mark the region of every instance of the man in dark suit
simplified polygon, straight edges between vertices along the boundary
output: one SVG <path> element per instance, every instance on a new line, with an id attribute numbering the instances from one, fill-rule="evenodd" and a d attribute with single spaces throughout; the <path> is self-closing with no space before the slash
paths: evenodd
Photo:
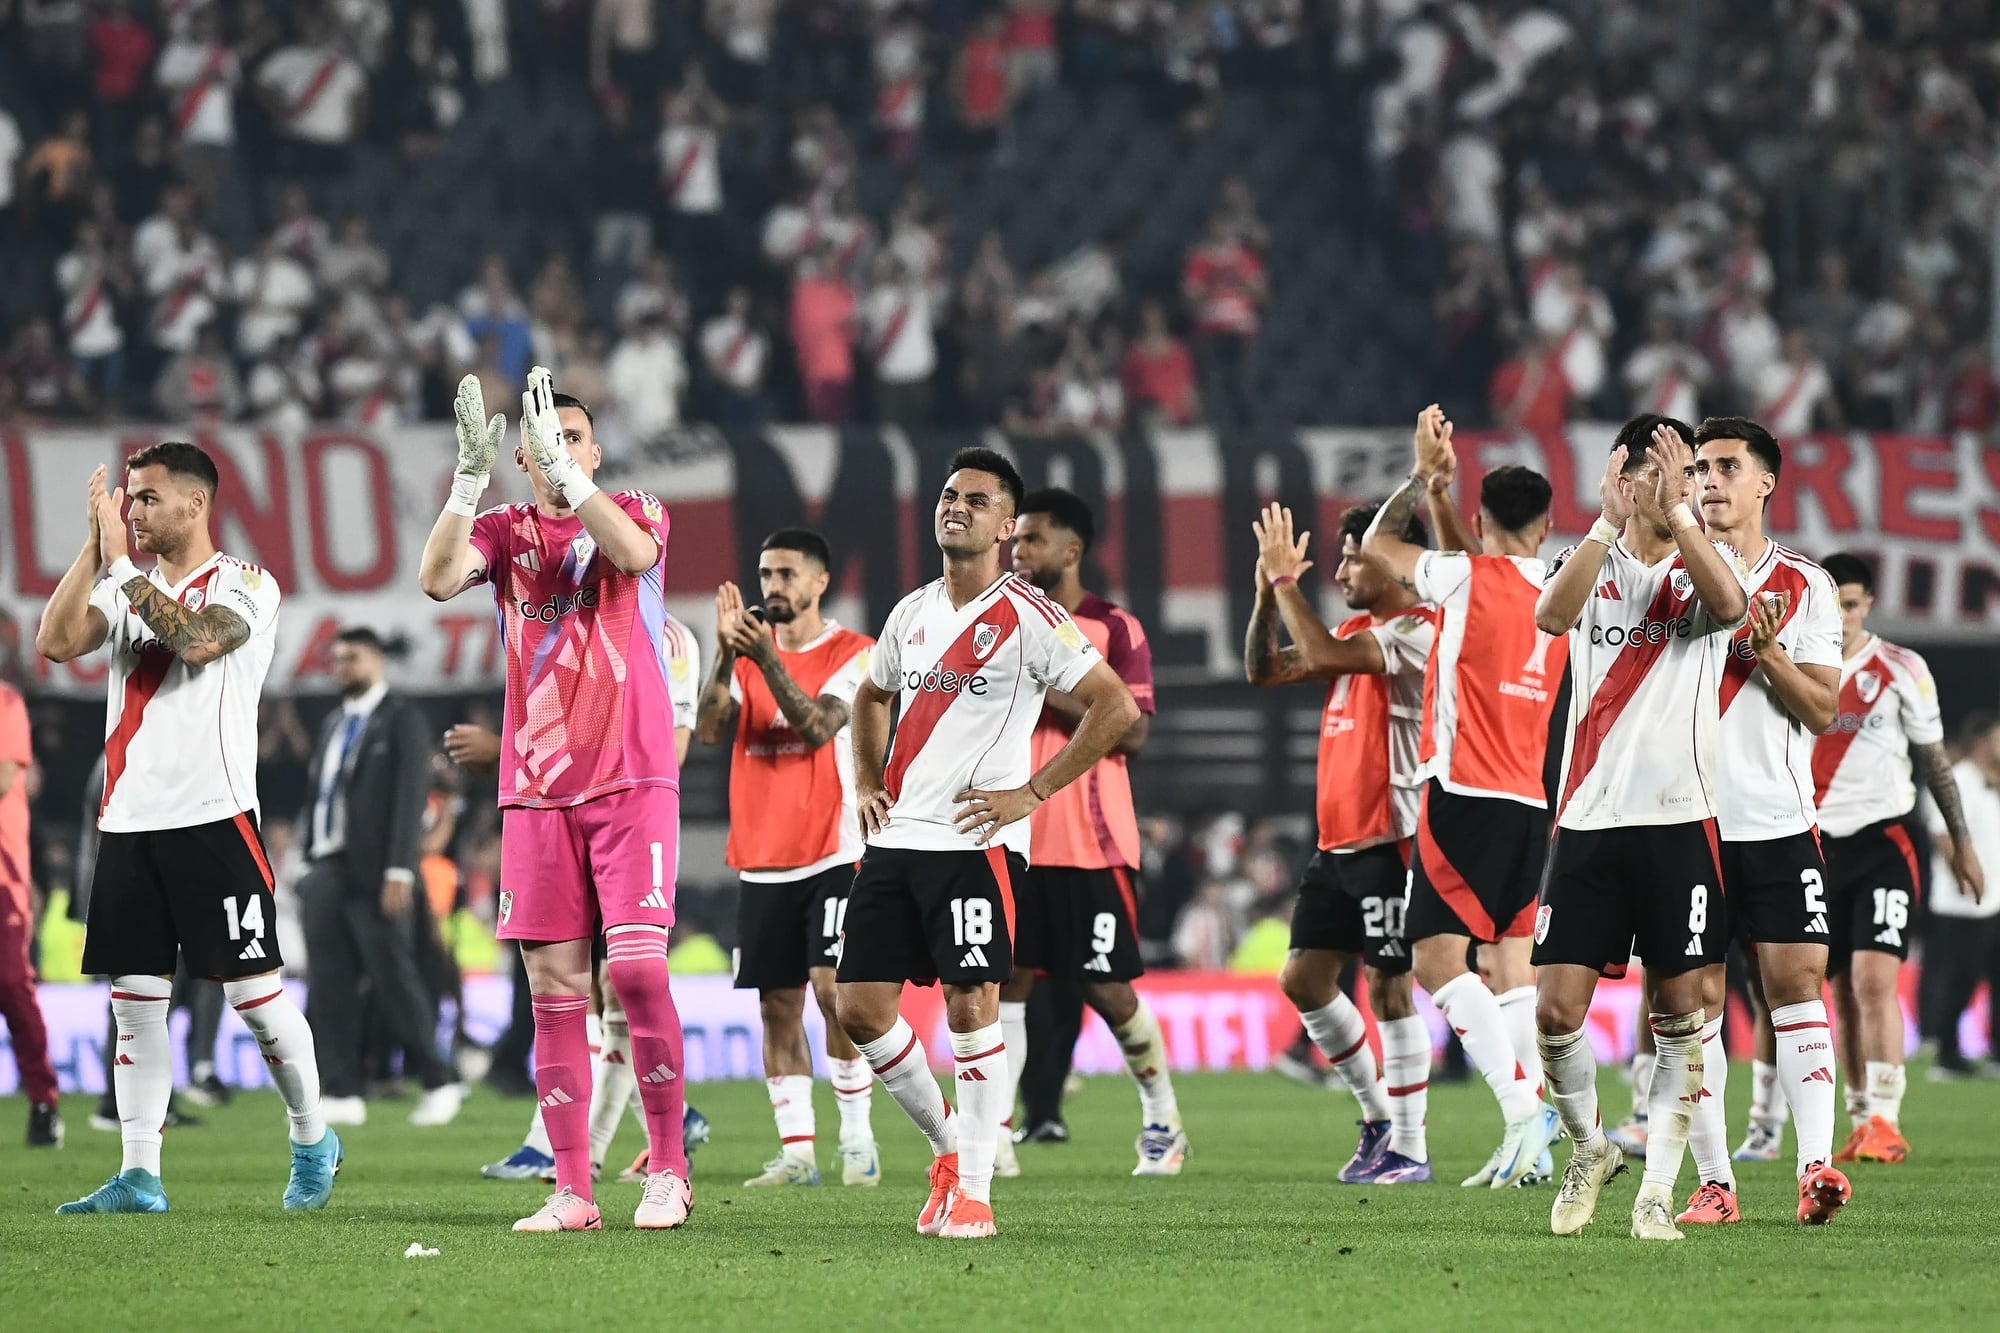
<path id="1" fill-rule="evenodd" d="M 309 867 L 299 886 L 310 968 L 309 1017 L 316 1034 L 329 1124 L 364 1124 L 362 1053 L 370 1008 L 404 1053 L 405 1073 L 419 1080 L 424 1090 L 409 1118 L 414 1125 L 436 1126 L 455 1119 L 466 1092 L 438 1048 L 432 1004 L 419 967 L 414 913 L 423 816 L 431 781 L 429 726 L 415 704 L 387 690 L 383 641 L 372 629 L 350 627 L 338 636 L 332 654 L 332 675 L 342 691 L 342 705 L 323 723 L 309 771 L 313 790 L 301 836 Z"/>

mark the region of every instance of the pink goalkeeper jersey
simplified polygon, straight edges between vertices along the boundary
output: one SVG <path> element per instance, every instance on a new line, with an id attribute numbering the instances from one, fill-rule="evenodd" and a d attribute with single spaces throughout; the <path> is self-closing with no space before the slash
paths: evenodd
<path id="1" fill-rule="evenodd" d="M 662 564 L 670 523 L 659 500 L 641 491 L 612 494 L 613 501 L 658 541 L 662 559 L 638 577 L 623 575 L 601 555 L 577 516 L 545 517 L 531 504 L 514 504 L 486 511 L 475 519 L 470 541 L 485 560 L 499 610 L 507 663 L 499 799 L 502 807 L 562 808 L 641 786 L 678 786 Z"/>

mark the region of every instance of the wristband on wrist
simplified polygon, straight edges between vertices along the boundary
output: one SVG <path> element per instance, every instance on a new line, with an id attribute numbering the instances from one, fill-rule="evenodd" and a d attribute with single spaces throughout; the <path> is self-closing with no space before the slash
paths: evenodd
<path id="1" fill-rule="evenodd" d="M 1032 796 L 1039 802 L 1045 802 L 1048 798 L 1044 796 L 1036 789 L 1034 776 L 1031 776 L 1027 784 L 1027 789 Z"/>
<path id="2" fill-rule="evenodd" d="M 1273 577 L 1268 580 L 1270 586 L 1274 589 L 1285 584 L 1296 584 L 1296 575 L 1285 574 Z"/>
<path id="3" fill-rule="evenodd" d="M 1600 514 L 1587 535 L 1586 540 L 1597 542 L 1608 547 L 1614 545 L 1620 534 L 1620 529 L 1604 516 Z"/>
<path id="4" fill-rule="evenodd" d="M 1677 534 L 1697 526 L 1697 521 L 1690 506 L 1685 502 L 1677 503 L 1667 514 L 1670 529 Z"/>
<path id="5" fill-rule="evenodd" d="M 128 556 L 124 556 L 113 562 L 106 571 L 108 576 L 115 580 L 117 586 L 122 587 L 133 580 L 144 576 Z"/>

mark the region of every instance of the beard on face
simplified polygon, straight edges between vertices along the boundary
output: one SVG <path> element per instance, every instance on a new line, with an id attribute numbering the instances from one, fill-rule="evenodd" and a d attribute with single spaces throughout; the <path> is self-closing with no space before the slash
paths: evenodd
<path id="1" fill-rule="evenodd" d="M 796 619 L 798 613 L 789 600 L 781 597 L 767 599 L 763 606 L 766 622 L 772 625 L 780 625 L 790 623 Z"/>

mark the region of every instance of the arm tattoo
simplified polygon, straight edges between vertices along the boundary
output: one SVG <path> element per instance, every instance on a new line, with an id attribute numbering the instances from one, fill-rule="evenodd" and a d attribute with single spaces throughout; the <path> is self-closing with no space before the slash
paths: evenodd
<path id="1" fill-rule="evenodd" d="M 1942 743 L 1910 746 L 1910 753 L 1932 795 L 1947 829 L 1954 842 L 1962 845 L 1969 836 L 1960 794 L 1951 766 L 1950 759 Z"/>
<path id="2" fill-rule="evenodd" d="M 1383 503 L 1364 536 L 1361 544 L 1365 546 L 1368 540 L 1380 533 L 1399 538 L 1408 526 L 1417 504 L 1428 489 L 1412 476 Z M 1407 581 L 1398 580 L 1408 587 Z"/>
<path id="3" fill-rule="evenodd" d="M 213 603 L 196 613 L 169 596 L 144 576 L 129 581 L 122 590 L 133 610 L 170 651 L 185 658 L 193 649 L 197 666 L 224 655 L 246 642 L 251 634 L 245 621 L 236 613 Z"/>
<path id="4" fill-rule="evenodd" d="M 725 732 L 732 728 L 738 716 L 739 705 L 731 695 L 730 688 L 734 672 L 735 654 L 725 647 L 718 651 L 710 677 L 699 702 L 697 712 L 697 730 L 704 742 L 710 744 L 717 743 Z"/>
<path id="5" fill-rule="evenodd" d="M 1254 610 L 1246 636 L 1245 649 L 1246 673 L 1253 684 L 1268 686 L 1291 684 L 1311 678 L 1298 647 L 1280 648 L 1277 643 L 1276 626 L 1276 603 L 1274 598 L 1260 598 Z"/>
<path id="6" fill-rule="evenodd" d="M 768 663 L 759 663 L 760 669 L 781 711 L 796 734 L 814 749 L 822 746 L 847 724 L 850 710 L 844 702 L 829 696 L 816 700 L 806 694 L 792 679 L 774 651 Z"/>

